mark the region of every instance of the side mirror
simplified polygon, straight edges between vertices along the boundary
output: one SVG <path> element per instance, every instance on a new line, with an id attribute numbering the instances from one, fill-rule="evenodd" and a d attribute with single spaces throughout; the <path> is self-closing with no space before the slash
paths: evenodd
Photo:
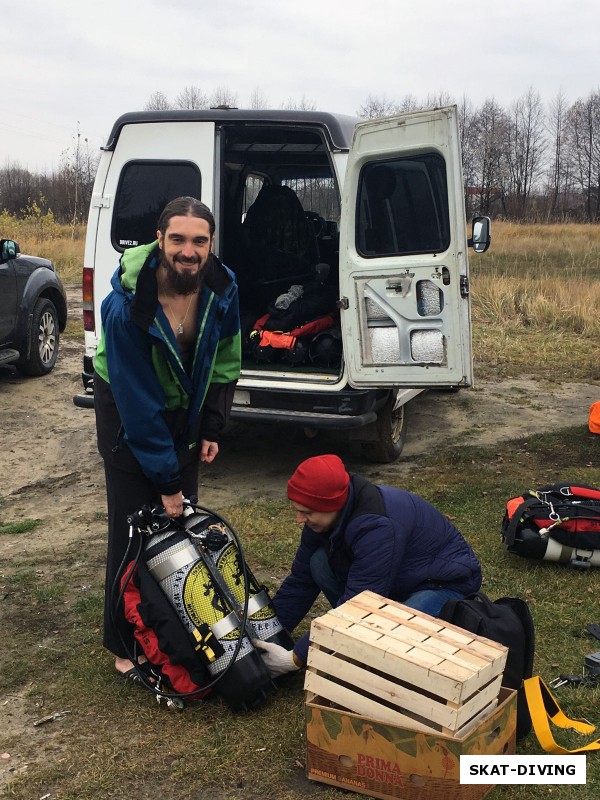
<path id="1" fill-rule="evenodd" d="M 20 248 L 16 242 L 12 240 L 1 240 L 0 253 L 0 259 L 3 263 L 15 257 L 20 252 Z"/>
<path id="2" fill-rule="evenodd" d="M 468 245 L 473 248 L 475 252 L 480 253 L 486 252 L 490 245 L 491 241 L 491 222 L 489 217 L 483 216 L 473 217 L 472 226 L 472 236 L 468 241 Z"/>

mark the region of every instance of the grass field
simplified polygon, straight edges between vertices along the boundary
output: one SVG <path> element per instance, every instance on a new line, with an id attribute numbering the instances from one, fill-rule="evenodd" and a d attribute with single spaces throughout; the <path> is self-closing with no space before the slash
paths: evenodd
<path id="1" fill-rule="evenodd" d="M 99 643 L 102 608 L 102 570 L 104 542 L 92 542 L 86 561 L 44 572 L 50 554 L 32 549 L 11 564 L 11 572 L 2 578 L 6 632 L 0 681 L 3 698 L 24 691 L 28 708 L 43 717 L 47 709 L 78 709 L 76 738 L 48 726 L 46 762 L 12 779 L 7 796 L 21 800 L 112 800 L 130 795 L 141 800 L 297 800 L 347 800 L 361 796 L 306 781 L 302 674 L 290 675 L 265 705 L 252 713 L 234 715 L 218 701 L 187 708 L 183 713 L 157 712 L 155 699 L 138 688 L 115 682 Z M 599 438 L 578 427 L 505 443 L 501 448 L 443 447 L 422 457 L 402 485 L 434 503 L 457 523 L 482 561 L 485 591 L 494 598 L 505 595 L 526 597 L 534 617 L 537 637 L 535 672 L 548 681 L 562 672 L 581 674 L 584 656 L 600 647 L 584 630 L 587 622 L 600 622 L 600 571 L 581 571 L 522 559 L 504 552 L 499 536 L 504 503 L 518 489 L 562 479 L 598 486 L 600 482 Z M 487 377 L 536 374 L 550 381 L 600 381 L 598 310 L 600 306 L 600 229 L 587 226 L 518 226 L 500 222 L 493 226 L 493 244 L 488 254 L 472 257 L 472 293 L 476 374 Z M 278 584 L 271 576 L 284 574 L 296 547 L 297 533 L 285 502 L 257 501 L 220 509 L 242 534 L 248 562 L 271 590 Z M 498 786 L 489 795 L 490 800 L 594 800 L 600 796 L 600 752 L 587 756 L 587 786 Z M 600 687 L 560 688 L 554 693 L 566 714 L 589 719 L 600 727 Z M 81 254 L 81 239 L 70 240 L 63 264 L 58 238 L 55 251 L 22 237 L 22 249 L 53 257 L 64 279 L 73 282 L 71 246 Z M 25 520 L 16 528 L 7 507 L 0 505 L 0 546 L 12 537 L 35 534 L 36 520 Z M 52 627 L 61 630 L 61 649 L 37 647 Z M 542 753 L 533 734 L 519 743 L 519 754 Z M 582 737 L 559 731 L 555 737 L 568 748 L 582 743 Z M 74 588 L 89 582 L 90 572 L 94 577 L 84 597 Z M 91 519 L 104 513 L 100 507 L 87 510 Z"/>

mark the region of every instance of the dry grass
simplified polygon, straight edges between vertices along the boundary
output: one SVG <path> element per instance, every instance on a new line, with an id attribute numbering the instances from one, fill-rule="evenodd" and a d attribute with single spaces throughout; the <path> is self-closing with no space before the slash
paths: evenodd
<path id="1" fill-rule="evenodd" d="M 473 343 L 477 377 L 507 375 L 551 369 L 556 373 L 558 365 L 569 364 L 563 375 L 572 379 L 600 379 L 600 369 L 597 357 L 597 344 L 600 329 L 600 226 L 578 224 L 548 225 L 521 224 L 495 221 L 492 226 L 492 246 L 486 254 L 470 253 L 472 291 Z M 59 225 L 50 212 L 43 213 L 34 205 L 21 219 L 0 212 L 0 230 L 5 238 L 16 238 L 22 251 L 50 258 L 65 283 L 78 283 L 81 279 L 84 256 L 85 226 Z"/>
<path id="2" fill-rule="evenodd" d="M 21 252 L 50 259 L 54 264 L 62 280 L 66 283 L 75 283 L 81 281 L 82 274 L 86 227 L 80 224 L 75 226 L 60 224 L 56 221 L 51 211 L 43 213 L 37 205 L 32 205 L 23 216 L 17 217 L 4 211 L 0 212 L 0 231 L 3 238 L 10 238 L 18 242 Z"/>
<path id="3" fill-rule="evenodd" d="M 494 221 L 492 225 L 492 245 L 487 253 L 482 255 L 472 254 L 470 258 L 472 271 L 476 274 L 481 273 L 492 277 L 511 276 L 516 278 L 535 277 L 541 280 L 553 277 L 563 280 L 583 280 L 589 278 L 600 279 L 600 225 L 569 224 L 535 225 Z"/>
<path id="4" fill-rule="evenodd" d="M 514 223 L 496 222 L 493 226 L 493 245 L 486 254 L 471 256 L 473 339 L 476 374 L 481 377 L 550 371 L 553 379 L 571 379 L 596 380 L 600 378 L 597 350 L 600 322 L 597 310 L 600 306 L 600 226 L 582 225 L 519 225 Z"/>

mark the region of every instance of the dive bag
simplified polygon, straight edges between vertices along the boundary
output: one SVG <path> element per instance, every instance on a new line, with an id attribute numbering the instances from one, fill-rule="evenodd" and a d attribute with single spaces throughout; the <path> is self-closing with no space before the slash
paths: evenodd
<path id="1" fill-rule="evenodd" d="M 521 739 L 530 732 L 532 725 L 523 682 L 532 676 L 535 642 L 534 624 L 527 602 L 519 598 L 504 597 L 493 601 L 482 592 L 477 592 L 461 599 L 453 599 L 446 601 L 439 614 L 439 618 L 478 635 L 498 642 L 508 648 L 508 654 L 503 676 L 502 685 L 517 690 L 517 715 L 516 738 Z"/>
<path id="2" fill-rule="evenodd" d="M 507 503 L 502 525 L 502 539 L 508 551 L 527 558 L 553 561 L 584 569 L 600 565 L 600 489 L 585 485 L 559 483 L 536 489 L 528 490 L 521 495 L 510 499 Z"/>
<path id="3" fill-rule="evenodd" d="M 294 641 L 279 623 L 266 588 L 260 586 L 246 565 L 239 541 L 233 530 L 219 515 L 198 506 L 185 505 L 183 516 L 178 520 L 169 519 L 162 508 L 142 510 L 129 518 L 132 526 L 142 538 L 139 556 L 129 567 L 122 581 L 125 616 L 134 626 L 134 635 L 149 662 L 157 668 L 174 691 L 196 699 L 206 696 L 214 687 L 233 710 L 247 709 L 260 703 L 273 688 L 273 684 L 259 652 L 254 648 L 251 639 L 262 639 L 291 649 Z"/>
<path id="4" fill-rule="evenodd" d="M 266 314 L 256 321 L 249 335 L 249 351 L 258 363 L 280 360 L 293 364 L 301 364 L 307 361 L 312 343 L 319 334 L 334 329 L 336 321 L 334 315 L 329 314 L 290 329 L 286 328 L 269 329 L 268 324 L 272 323 L 270 315 Z M 341 349 L 338 363 L 341 361 Z"/>

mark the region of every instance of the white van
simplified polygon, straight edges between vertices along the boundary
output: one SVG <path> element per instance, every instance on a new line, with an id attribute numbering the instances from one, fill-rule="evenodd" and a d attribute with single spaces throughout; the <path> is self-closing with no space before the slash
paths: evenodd
<path id="1" fill-rule="evenodd" d="M 221 109 L 128 113 L 116 120 L 100 162 L 89 214 L 83 279 L 85 346 L 83 377 L 85 393 L 73 399 L 78 406 L 93 406 L 93 360 L 100 330 L 100 307 L 121 254 L 126 248 L 154 240 L 158 216 L 169 199 L 187 194 L 201 199 L 213 210 L 216 220 L 215 252 L 238 276 L 244 350 L 242 368 L 232 410 L 232 419 L 296 424 L 310 432 L 325 428 L 343 431 L 345 438 L 359 440 L 365 457 L 382 462 L 395 460 L 403 446 L 406 427 L 405 404 L 428 387 L 466 387 L 472 384 L 472 366 L 467 245 L 483 253 L 490 241 L 489 219 L 477 217 L 467 241 L 461 162 L 456 107 L 367 121 L 320 112 Z M 307 334 L 303 323 L 320 319 L 321 330 Z"/>

